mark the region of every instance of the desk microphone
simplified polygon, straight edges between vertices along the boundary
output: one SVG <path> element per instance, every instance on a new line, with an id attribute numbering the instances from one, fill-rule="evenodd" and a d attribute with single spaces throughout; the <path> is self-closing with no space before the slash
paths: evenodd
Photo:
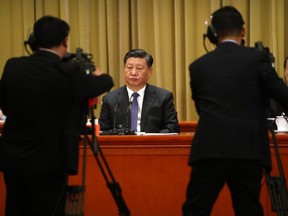
<path id="1" fill-rule="evenodd" d="M 126 129 L 122 128 L 122 126 L 117 129 L 116 128 L 116 116 L 117 112 L 118 102 L 117 102 L 114 108 L 114 112 L 113 125 L 113 129 L 111 129 L 108 131 L 104 131 L 100 134 L 103 135 L 136 135 L 135 131 L 130 129 L 130 127 L 128 127 L 129 115 L 131 107 L 132 102 L 129 102 L 127 110 L 126 123 L 127 121 L 126 126 L 127 126 Z"/>
<path id="2" fill-rule="evenodd" d="M 130 126 L 131 118 L 130 114 L 131 110 L 132 101 L 129 101 L 127 109 L 126 122 L 126 129 L 123 131 L 125 135 L 134 135 L 136 134 L 134 130 L 131 130 Z"/>
<path id="3" fill-rule="evenodd" d="M 119 102 L 117 102 L 114 108 L 114 112 L 113 125 L 113 129 L 116 130 L 116 118 L 117 110 Z"/>
<path id="4" fill-rule="evenodd" d="M 132 101 L 129 101 L 127 109 L 126 122 L 126 128 L 129 129 L 130 129 L 130 124 L 131 118 L 130 114 L 131 110 Z"/>

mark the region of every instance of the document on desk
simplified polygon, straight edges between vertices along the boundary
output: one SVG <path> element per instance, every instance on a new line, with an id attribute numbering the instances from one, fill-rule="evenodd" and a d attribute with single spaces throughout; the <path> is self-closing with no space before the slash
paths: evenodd
<path id="1" fill-rule="evenodd" d="M 178 135 L 178 133 L 150 133 L 140 132 L 136 132 L 136 135 L 143 136 L 147 136 L 162 135 Z"/>

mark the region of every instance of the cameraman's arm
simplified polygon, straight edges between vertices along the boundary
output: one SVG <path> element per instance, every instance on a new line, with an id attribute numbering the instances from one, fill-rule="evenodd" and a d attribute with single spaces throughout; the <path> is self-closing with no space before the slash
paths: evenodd
<path id="1" fill-rule="evenodd" d="M 91 98 L 96 97 L 104 93 L 109 91 L 113 86 L 114 84 L 112 78 L 112 77 L 107 74 L 102 72 L 99 68 L 89 74 L 86 73 L 86 71 L 80 69 L 78 65 L 76 64 L 65 64 L 61 66 L 63 66 L 65 71 L 68 71 L 67 74 L 71 82 L 76 97 L 81 98 Z"/>

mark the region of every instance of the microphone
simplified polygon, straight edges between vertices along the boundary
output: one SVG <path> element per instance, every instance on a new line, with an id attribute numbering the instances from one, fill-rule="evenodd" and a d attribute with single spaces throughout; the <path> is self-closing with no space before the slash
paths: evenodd
<path id="1" fill-rule="evenodd" d="M 133 101 L 129 101 L 127 109 L 126 122 L 126 127 L 127 129 L 131 129 L 130 126 L 131 122 L 130 124 L 131 120 L 131 114 L 130 116 L 132 102 Z"/>
<path id="2" fill-rule="evenodd" d="M 119 127 L 117 130 L 116 125 L 116 118 L 117 110 L 119 102 L 117 102 L 114 108 L 113 126 L 113 129 L 111 129 L 108 131 L 104 131 L 99 135 L 136 135 L 136 133 L 128 127 L 129 115 L 132 103 L 133 102 L 129 102 L 127 110 L 126 123 L 126 129 L 122 128 L 123 127 L 119 125 Z"/>
<path id="3" fill-rule="evenodd" d="M 117 100 L 117 102 L 114 108 L 114 112 L 113 125 L 113 129 L 116 130 L 116 118 L 117 110 L 119 102 Z"/>
<path id="4" fill-rule="evenodd" d="M 130 114 L 131 110 L 132 101 L 129 101 L 127 109 L 126 122 L 126 129 L 123 131 L 124 135 L 136 135 L 135 131 L 133 130 L 131 130 L 130 123 L 131 125 L 130 121 L 131 123 L 131 118 Z"/>

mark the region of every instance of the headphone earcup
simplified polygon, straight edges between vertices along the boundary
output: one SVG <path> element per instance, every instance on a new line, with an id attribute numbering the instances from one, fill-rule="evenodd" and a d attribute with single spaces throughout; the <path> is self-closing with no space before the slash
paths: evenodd
<path id="1" fill-rule="evenodd" d="M 28 40 L 24 41 L 25 46 L 28 44 L 30 48 L 33 52 L 35 52 L 38 46 L 37 41 L 33 33 L 31 33 L 28 38 Z"/>
<path id="2" fill-rule="evenodd" d="M 218 36 L 216 32 L 214 27 L 211 25 L 209 25 L 207 29 L 207 33 L 206 34 L 211 43 L 216 44 L 218 43 Z"/>

